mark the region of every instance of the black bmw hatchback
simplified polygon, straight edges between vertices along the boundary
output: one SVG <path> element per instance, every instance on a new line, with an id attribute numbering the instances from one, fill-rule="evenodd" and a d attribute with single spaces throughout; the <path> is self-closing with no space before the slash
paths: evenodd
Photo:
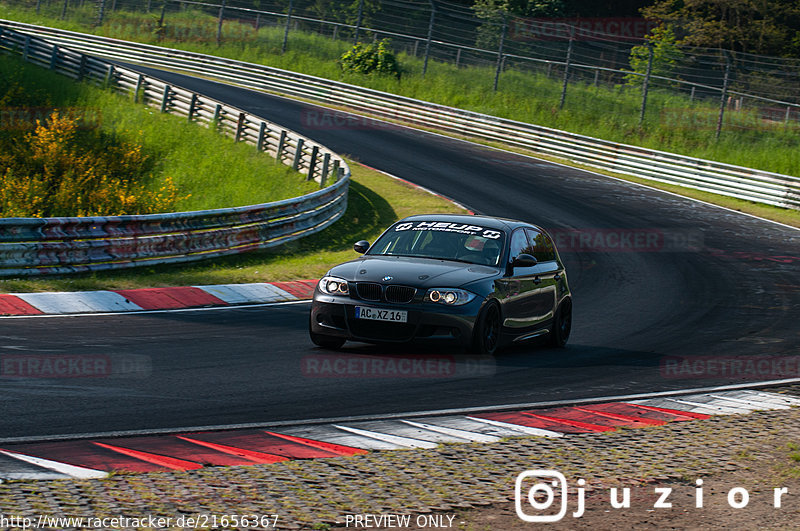
<path id="1" fill-rule="evenodd" d="M 369 342 L 445 341 L 466 347 L 479 354 L 491 355 L 509 344 L 543 336 L 551 346 L 564 347 L 570 334 L 572 315 L 572 303 L 565 270 L 551 238 L 543 229 L 528 223 L 498 218 L 464 215 L 420 215 L 402 219 L 390 227 L 371 245 L 365 241 L 357 242 L 353 248 L 364 256 L 332 268 L 319 282 L 314 293 L 309 324 L 311 340 L 318 346 L 333 349 L 340 348 L 346 340 Z"/>

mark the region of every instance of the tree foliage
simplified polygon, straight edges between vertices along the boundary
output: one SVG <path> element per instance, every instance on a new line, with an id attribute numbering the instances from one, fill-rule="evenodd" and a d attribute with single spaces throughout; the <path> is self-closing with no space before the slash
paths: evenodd
<path id="1" fill-rule="evenodd" d="M 796 0 L 657 0 L 653 5 L 642 10 L 643 15 L 675 26 L 680 33 L 680 44 L 727 49 L 757 54 L 793 57 L 800 57 L 800 3 Z"/>
<path id="2" fill-rule="evenodd" d="M 630 66 L 634 73 L 645 74 L 650 60 L 650 48 L 653 54 L 651 69 L 651 75 L 664 76 L 671 76 L 684 55 L 676 44 L 677 38 L 671 26 L 661 25 L 651 31 L 646 38 L 647 44 L 633 47 L 630 54 Z M 628 74 L 625 79 L 629 85 L 640 85 L 644 81 L 641 75 Z"/>

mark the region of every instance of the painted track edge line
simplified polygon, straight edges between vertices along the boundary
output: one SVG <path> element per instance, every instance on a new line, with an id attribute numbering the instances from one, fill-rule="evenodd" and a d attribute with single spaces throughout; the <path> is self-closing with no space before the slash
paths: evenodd
<path id="1" fill-rule="evenodd" d="M 68 434 L 0 438 L 0 444 L 8 444 L 88 439 L 97 438 L 113 438 L 152 435 L 161 435 L 187 432 L 210 431 L 220 431 L 242 429 L 257 429 L 342 423 L 349 422 L 423 418 L 446 415 L 467 415 L 471 413 L 504 411 L 522 409 L 578 405 L 608 402 L 619 402 L 652 398 L 678 396 L 719 391 L 769 387 L 800 383 L 800 378 L 787 379 L 699 388 L 589 398 L 489 406 L 395 413 L 379 415 L 370 415 L 279 421 L 260 423 L 242 423 L 238 424 L 183 427 Z"/>

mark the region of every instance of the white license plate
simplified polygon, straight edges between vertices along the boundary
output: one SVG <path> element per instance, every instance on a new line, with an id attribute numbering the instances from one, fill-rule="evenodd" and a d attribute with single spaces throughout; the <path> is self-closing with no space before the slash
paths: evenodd
<path id="1" fill-rule="evenodd" d="M 355 317 L 358 319 L 363 319 L 381 321 L 407 323 L 408 311 L 389 310 L 379 309 L 367 307 L 355 306 Z"/>

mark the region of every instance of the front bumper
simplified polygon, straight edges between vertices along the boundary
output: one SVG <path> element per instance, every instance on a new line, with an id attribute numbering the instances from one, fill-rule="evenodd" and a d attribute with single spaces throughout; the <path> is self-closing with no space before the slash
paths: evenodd
<path id="1" fill-rule="evenodd" d="M 388 303 L 359 301 L 349 297 L 328 295 L 316 291 L 312 302 L 310 323 L 311 331 L 316 334 L 367 342 L 386 342 L 397 343 L 423 341 L 429 342 L 444 342 L 467 347 L 472 344 L 472 331 L 483 300 L 479 297 L 465 305 L 448 307 L 441 304 L 425 303 L 392 304 Z M 355 318 L 355 306 L 363 306 L 380 309 L 408 311 L 408 319 L 407 323 L 384 322 Z"/>

